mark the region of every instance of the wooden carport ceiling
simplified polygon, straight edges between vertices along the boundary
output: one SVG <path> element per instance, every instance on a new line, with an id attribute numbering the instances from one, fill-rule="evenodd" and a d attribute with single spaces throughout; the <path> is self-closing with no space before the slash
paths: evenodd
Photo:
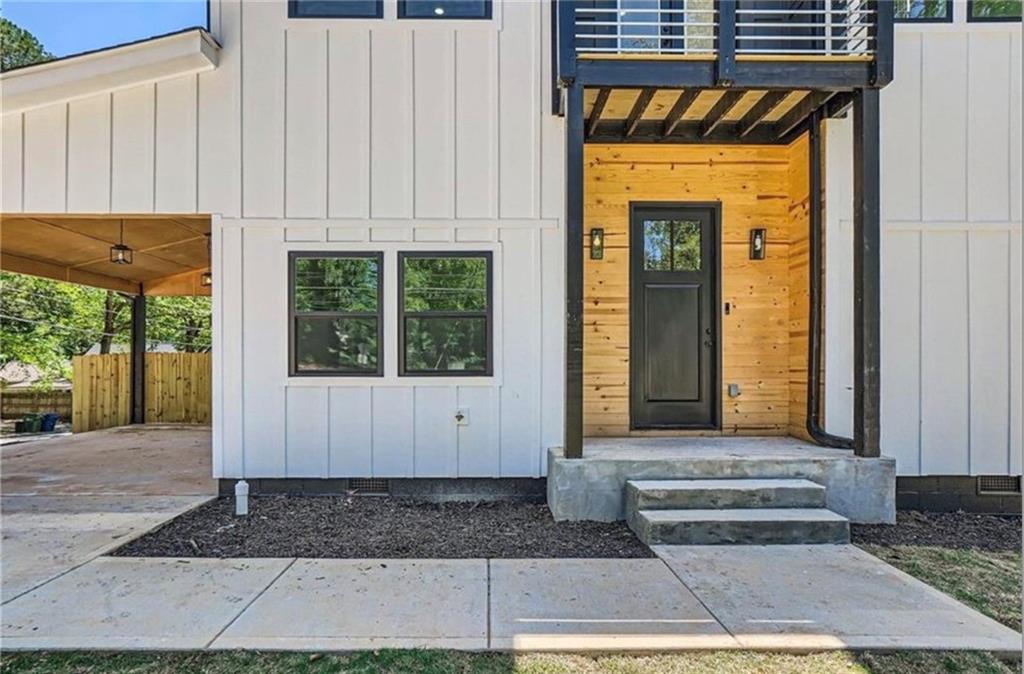
<path id="1" fill-rule="evenodd" d="M 134 250 L 133 265 L 120 265 L 109 262 L 109 247 L 119 241 L 122 218 L 106 216 L 7 215 L 0 217 L 0 266 L 3 270 L 33 275 L 134 294 L 161 295 L 209 295 L 209 288 L 200 285 L 200 275 L 210 268 L 209 250 L 210 218 L 206 216 L 124 216 L 124 243 Z"/>
<path id="2" fill-rule="evenodd" d="M 811 92 L 804 90 L 785 90 L 779 91 L 715 89 L 632 89 L 595 88 L 586 90 L 584 102 L 586 142 L 751 143 L 783 143 L 792 140 L 791 135 L 812 111 L 823 105 L 836 95 L 828 92 Z"/>

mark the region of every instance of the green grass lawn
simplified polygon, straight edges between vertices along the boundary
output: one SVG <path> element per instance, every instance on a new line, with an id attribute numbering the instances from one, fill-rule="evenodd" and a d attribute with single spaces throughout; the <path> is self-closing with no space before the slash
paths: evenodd
<path id="1" fill-rule="evenodd" d="M 0 668 L 3 673 L 28 672 L 36 673 L 69 672 L 80 674 L 106 673 L 183 674 L 290 673 L 313 674 L 341 673 L 362 674 L 735 674 L 754 672 L 766 674 L 878 674 L 1004 673 L 1016 671 L 1007 665 L 984 654 L 874 654 L 826 653 L 801 656 L 742 652 L 725 652 L 648 656 L 602 656 L 474 654 L 445 651 L 382 651 L 347 655 L 276 654 L 244 652 L 172 654 L 147 654 L 59 653 L 6 655 Z"/>
<path id="2" fill-rule="evenodd" d="M 736 674 L 752 672 L 763 674 L 1002 674 L 1020 671 L 1019 664 L 1007 664 L 986 653 L 900 653 L 890 654 L 833 652 L 801 656 L 764 653 L 723 652 L 649 656 L 602 656 L 477 654 L 446 651 L 381 651 L 341 655 L 320 655 L 246 652 L 161 654 L 155 653 L 20 653 L 0 655 L 0 674 L 31 673 L 104 673 L 173 674 L 195 672 L 205 674 L 265 673 L 440 674 Z M 1021 625 L 1021 554 L 1017 552 L 995 552 L 906 545 L 864 545 L 864 549 L 1018 631 Z"/>

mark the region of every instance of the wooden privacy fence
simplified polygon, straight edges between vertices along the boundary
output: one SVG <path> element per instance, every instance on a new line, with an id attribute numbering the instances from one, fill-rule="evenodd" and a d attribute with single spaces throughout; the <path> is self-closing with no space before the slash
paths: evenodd
<path id="1" fill-rule="evenodd" d="M 72 415 L 72 392 L 67 390 L 59 390 L 41 391 L 21 389 L 0 391 L 0 418 L 7 419 L 19 419 L 28 414 L 55 412 L 65 419 L 69 419 Z"/>
<path id="2" fill-rule="evenodd" d="M 146 371 L 145 392 L 145 419 L 147 423 L 180 423 L 209 424 L 212 418 L 211 369 L 211 357 L 209 353 L 146 353 L 145 358 Z M 129 353 L 73 357 L 73 387 L 72 432 L 80 432 L 130 424 L 131 417 L 131 357 Z"/>

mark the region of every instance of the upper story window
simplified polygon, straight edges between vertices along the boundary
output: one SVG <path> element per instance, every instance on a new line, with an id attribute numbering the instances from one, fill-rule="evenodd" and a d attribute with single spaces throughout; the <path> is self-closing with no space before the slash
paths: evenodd
<path id="1" fill-rule="evenodd" d="M 968 0 L 968 21 L 979 22 L 1020 21 L 1022 17 L 1022 0 Z"/>
<path id="2" fill-rule="evenodd" d="M 953 4 L 952 0 L 894 0 L 894 17 L 896 21 L 907 22 L 952 22 Z"/>
<path id="3" fill-rule="evenodd" d="M 399 313 L 399 341 L 400 375 L 490 375 L 493 370 L 492 353 L 493 334 L 492 311 L 492 256 L 490 252 L 406 253 L 399 255 Z"/>
<path id="4" fill-rule="evenodd" d="M 398 0 L 398 18 L 403 19 L 490 19 L 492 14 L 492 0 Z"/>
<path id="5" fill-rule="evenodd" d="M 383 0 L 289 0 L 288 7 L 288 14 L 290 18 L 383 18 Z"/>
<path id="6" fill-rule="evenodd" d="M 381 354 L 382 334 L 382 255 L 378 253 L 320 253 L 292 253 L 290 257 L 290 298 L 291 374 L 296 376 L 351 375 L 383 375 Z"/>

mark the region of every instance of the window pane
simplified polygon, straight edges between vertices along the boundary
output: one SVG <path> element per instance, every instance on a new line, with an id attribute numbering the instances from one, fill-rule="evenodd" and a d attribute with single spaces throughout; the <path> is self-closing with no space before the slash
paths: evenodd
<path id="1" fill-rule="evenodd" d="M 331 311 L 336 312 L 376 312 L 378 303 L 379 264 L 377 258 L 359 257 L 299 257 L 294 262 L 294 280 L 295 308 L 297 312 Z"/>
<path id="2" fill-rule="evenodd" d="M 373 374 L 377 371 L 378 351 L 377 318 L 351 318 L 297 317 L 295 326 L 296 370 L 300 372 L 358 372 Z"/>
<path id="3" fill-rule="evenodd" d="M 487 368 L 487 339 L 485 318 L 406 317 L 405 330 L 405 371 L 410 372 L 474 371 L 485 372 Z"/>
<path id="4" fill-rule="evenodd" d="M 673 270 L 698 271 L 701 267 L 701 223 L 694 221 L 675 221 L 673 231 Z"/>
<path id="5" fill-rule="evenodd" d="M 487 259 L 483 257 L 405 257 L 403 271 L 404 293 L 404 310 L 408 312 L 431 311 L 487 311 Z"/>
<path id="6" fill-rule="evenodd" d="M 648 270 L 665 271 L 671 270 L 671 221 L 655 220 L 646 220 L 644 224 L 644 268 Z"/>
<path id="7" fill-rule="evenodd" d="M 971 18 L 994 19 L 1020 19 L 1022 16 L 1022 0 L 974 0 L 971 4 Z"/>
<path id="8" fill-rule="evenodd" d="M 325 17 L 348 18 L 377 18 L 382 16 L 382 0 L 296 0 L 292 6 L 292 16 L 299 17 Z"/>
<path id="9" fill-rule="evenodd" d="M 619 6 L 620 42 L 619 48 L 623 50 L 656 50 L 660 42 L 658 35 L 660 18 L 656 11 L 642 11 L 646 10 L 658 10 L 660 6 L 660 0 L 620 0 Z"/>
<path id="10" fill-rule="evenodd" d="M 896 19 L 903 20 L 943 19 L 948 17 L 947 11 L 948 7 L 947 0 L 894 0 L 894 14 Z"/>
<path id="11" fill-rule="evenodd" d="M 400 3 L 400 10 L 399 17 L 404 18 L 422 18 L 441 19 L 446 18 L 479 19 L 490 18 L 490 0 L 405 0 Z"/>

